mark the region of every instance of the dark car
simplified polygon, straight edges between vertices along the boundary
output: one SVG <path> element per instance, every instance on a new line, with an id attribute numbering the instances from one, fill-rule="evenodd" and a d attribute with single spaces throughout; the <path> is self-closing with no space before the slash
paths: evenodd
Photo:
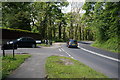
<path id="1" fill-rule="evenodd" d="M 19 38 L 15 40 L 7 42 L 7 44 L 13 44 L 18 46 L 16 47 L 30 47 L 35 48 L 36 46 L 36 42 L 33 38 L 29 37 L 23 37 Z"/>
<path id="2" fill-rule="evenodd" d="M 77 40 L 70 39 L 67 43 L 67 46 L 68 48 L 73 47 L 77 48 L 78 47 L 78 43 Z"/>

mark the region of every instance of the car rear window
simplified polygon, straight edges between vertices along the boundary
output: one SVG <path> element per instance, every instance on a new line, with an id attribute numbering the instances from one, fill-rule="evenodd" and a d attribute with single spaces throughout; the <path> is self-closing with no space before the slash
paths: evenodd
<path id="1" fill-rule="evenodd" d="M 73 42 L 78 42 L 76 40 Z"/>
<path id="2" fill-rule="evenodd" d="M 70 42 L 75 42 L 76 43 L 78 41 L 74 40 L 70 40 Z"/>

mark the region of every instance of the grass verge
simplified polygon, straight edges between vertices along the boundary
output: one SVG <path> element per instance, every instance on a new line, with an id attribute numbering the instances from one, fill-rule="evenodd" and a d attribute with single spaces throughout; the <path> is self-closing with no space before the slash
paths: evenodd
<path id="1" fill-rule="evenodd" d="M 41 44 L 37 44 L 37 46 L 49 47 L 51 46 L 49 44 L 47 45 L 43 43 Z"/>
<path id="2" fill-rule="evenodd" d="M 117 38 L 114 38 L 110 39 L 105 42 L 99 42 L 97 41 L 90 46 L 96 47 L 107 50 L 112 52 L 119 53 L 120 53 L 120 51 L 119 47 L 120 41 L 119 43 Z"/>
<path id="3" fill-rule="evenodd" d="M 7 74 L 8 75 L 14 70 L 20 66 L 20 64 L 24 62 L 26 58 L 30 57 L 32 55 L 26 54 L 16 54 L 14 59 L 13 57 L 12 59 L 12 55 L 7 55 L 7 56 L 2 58 L 2 78 L 3 80 L 6 76 L 7 78 Z"/>
<path id="4" fill-rule="evenodd" d="M 48 57 L 48 58 L 45 65 L 47 76 L 48 74 L 48 78 L 107 78 L 106 76 L 101 73 L 97 72 L 89 67 L 83 64 L 78 61 L 67 57 L 59 56 L 52 56 Z"/>

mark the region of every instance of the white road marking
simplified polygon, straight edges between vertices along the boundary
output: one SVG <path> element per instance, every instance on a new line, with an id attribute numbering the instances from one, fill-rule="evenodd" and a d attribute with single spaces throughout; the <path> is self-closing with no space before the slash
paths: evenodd
<path id="1" fill-rule="evenodd" d="M 96 55 L 109 59 L 115 61 L 120 62 L 120 60 L 118 59 L 113 58 L 105 55 L 103 55 L 99 53 L 88 50 L 79 46 L 77 46 L 83 50 Z"/>
<path id="2" fill-rule="evenodd" d="M 67 53 L 71 58 L 71 56 L 68 52 L 64 52 Z"/>
<path id="3" fill-rule="evenodd" d="M 72 58 L 73 59 L 74 59 L 70 54 L 63 49 L 61 47 L 62 52 L 63 50 L 67 55 L 68 53 L 68 56 Z"/>
<path id="4" fill-rule="evenodd" d="M 75 59 L 73 57 L 70 58 Z"/>
<path id="5" fill-rule="evenodd" d="M 60 48 L 64 51 L 65 53 L 64 49 Z"/>
<path id="6" fill-rule="evenodd" d="M 61 52 L 61 49 L 58 50 Z"/>

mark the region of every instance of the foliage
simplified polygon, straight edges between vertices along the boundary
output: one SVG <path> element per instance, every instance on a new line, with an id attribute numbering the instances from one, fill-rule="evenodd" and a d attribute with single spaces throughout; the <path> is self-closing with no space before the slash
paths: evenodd
<path id="1" fill-rule="evenodd" d="M 33 20 L 35 20 L 38 22 L 36 23 L 33 21 L 33 26 L 37 28 L 38 32 L 42 34 L 43 39 L 47 38 L 52 39 L 53 36 L 55 38 L 56 37 L 55 33 L 57 32 L 55 31 L 59 29 L 59 37 L 61 37 L 61 25 L 66 23 L 65 22 L 64 20 L 66 20 L 62 17 L 65 15 L 61 12 L 61 8 L 62 6 L 66 6 L 69 5 L 65 2 L 37 2 L 33 4 L 33 14 L 36 14 L 33 16 Z M 38 14 L 35 13 L 37 12 Z"/>
<path id="2" fill-rule="evenodd" d="M 104 75 L 100 73 L 95 71 L 89 67 L 83 64 L 78 61 L 67 57 L 59 56 L 52 56 L 48 57 L 48 58 L 45 65 L 47 74 L 48 76 L 48 78 L 106 78 L 106 76 L 104 76 Z"/>
<path id="3" fill-rule="evenodd" d="M 8 30 L 17 32 L 21 32 L 30 33 L 35 33 L 27 30 L 17 29 L 10 28 L 0 27 L 0 29 Z"/>
<path id="4" fill-rule="evenodd" d="M 2 14 L 1 16 L 2 12 L 2 2 L 0 2 L 0 28 L 2 25 Z"/>
<path id="5" fill-rule="evenodd" d="M 27 30 L 31 31 L 30 22 L 31 22 L 30 15 L 31 15 L 30 10 L 30 4 L 32 3 L 26 2 L 2 2 L 2 20 L 3 26 L 11 28 L 20 29 Z"/>
<path id="6" fill-rule="evenodd" d="M 55 39 L 54 42 L 66 42 L 68 40 L 60 39 Z"/>
<path id="7" fill-rule="evenodd" d="M 2 3 L 3 25 L 4 27 L 18 29 L 28 30 L 32 32 L 40 33 L 42 37 L 40 38 L 44 39 L 48 39 L 58 41 L 65 41 L 70 38 L 72 38 L 78 40 L 95 40 L 99 43 L 103 43 L 111 41 L 114 38 L 119 36 L 120 34 L 119 28 L 120 24 L 119 25 L 120 14 L 119 16 L 120 10 L 120 6 L 119 8 L 120 2 L 85 2 L 85 4 L 73 2 L 71 3 L 65 2 L 59 1 L 61 2 L 34 2 L 30 3 L 24 2 L 4 2 Z M 67 13 L 63 13 L 62 10 L 62 8 L 68 6 L 68 4 L 71 5 L 71 12 Z M 85 10 L 85 12 L 84 14 L 80 13 L 81 9 Z M 79 6 L 82 5 L 84 6 Z"/>
<path id="8" fill-rule="evenodd" d="M 119 44 L 117 36 L 116 38 L 112 38 L 103 43 L 101 43 L 97 41 L 93 44 L 91 45 L 95 47 L 96 47 L 110 51 L 117 53 L 120 53 Z"/>
<path id="9" fill-rule="evenodd" d="M 118 15 L 120 8 L 120 7 L 116 7 L 120 4 L 119 2 L 106 2 L 108 3 L 102 2 L 97 2 L 93 4 L 91 3 L 86 2 L 87 5 L 84 5 L 83 9 L 85 9 L 85 10 L 90 12 L 85 13 L 85 16 L 89 17 L 87 21 L 84 22 L 90 23 L 86 26 L 91 26 L 96 28 L 93 28 L 97 30 L 95 31 L 96 37 L 96 39 L 99 41 L 106 41 L 112 37 L 117 37 L 119 35 L 118 28 L 119 22 L 118 24 L 119 18 L 119 13 Z M 90 5 L 94 5 L 94 7 L 86 8 L 88 5 L 88 4 Z M 92 20 L 92 22 L 90 17 L 94 18 Z M 89 16 L 90 14 L 91 16 Z"/>
<path id="10" fill-rule="evenodd" d="M 15 57 L 13 60 L 12 55 L 7 55 L 7 56 L 2 58 L 2 78 L 4 78 L 8 75 L 14 70 L 19 67 L 21 63 L 23 63 L 26 58 L 30 57 L 30 55 L 26 54 L 20 54 L 18 55 L 19 54 L 15 55 Z"/>
<path id="11" fill-rule="evenodd" d="M 101 47 L 105 48 L 105 49 L 117 51 L 118 49 L 118 44 L 119 44 L 117 40 L 119 40 L 120 36 L 119 38 L 120 33 L 119 28 L 120 24 L 119 23 L 120 15 L 119 17 L 120 10 L 120 6 L 119 8 L 120 2 L 93 2 L 95 3 L 91 2 L 86 2 L 83 7 L 84 10 L 86 10 L 86 14 L 85 12 L 83 19 L 85 20 L 84 23 L 88 23 L 85 25 L 93 28 L 91 28 L 94 33 L 93 32 L 94 36 L 94 39 L 95 37 L 96 43 L 95 42 L 94 46 Z M 114 48 L 113 46 L 114 44 Z"/>
<path id="12" fill-rule="evenodd" d="M 72 5 L 78 5 L 75 7 L 78 7 L 77 12 L 76 10 L 75 12 L 73 7 L 72 12 L 68 13 L 64 13 L 62 12 L 62 8 L 68 6 L 69 3 L 68 2 L 64 2 L 60 1 L 62 2 L 36 2 L 32 3 L 20 2 L 14 3 L 16 2 L 10 2 L 2 3 L 3 15 L 3 26 L 9 28 L 19 29 L 28 30 L 34 32 L 40 33 L 42 37 L 42 39 L 46 39 L 47 38 L 53 40 L 59 39 L 63 41 L 67 40 L 69 38 L 73 38 L 79 40 L 92 40 L 91 36 L 88 35 L 91 34 L 91 30 L 85 29 L 84 26 L 81 21 L 81 17 L 79 13 L 81 8 L 81 7 L 78 6 L 82 4 L 80 3 L 72 3 Z"/>

